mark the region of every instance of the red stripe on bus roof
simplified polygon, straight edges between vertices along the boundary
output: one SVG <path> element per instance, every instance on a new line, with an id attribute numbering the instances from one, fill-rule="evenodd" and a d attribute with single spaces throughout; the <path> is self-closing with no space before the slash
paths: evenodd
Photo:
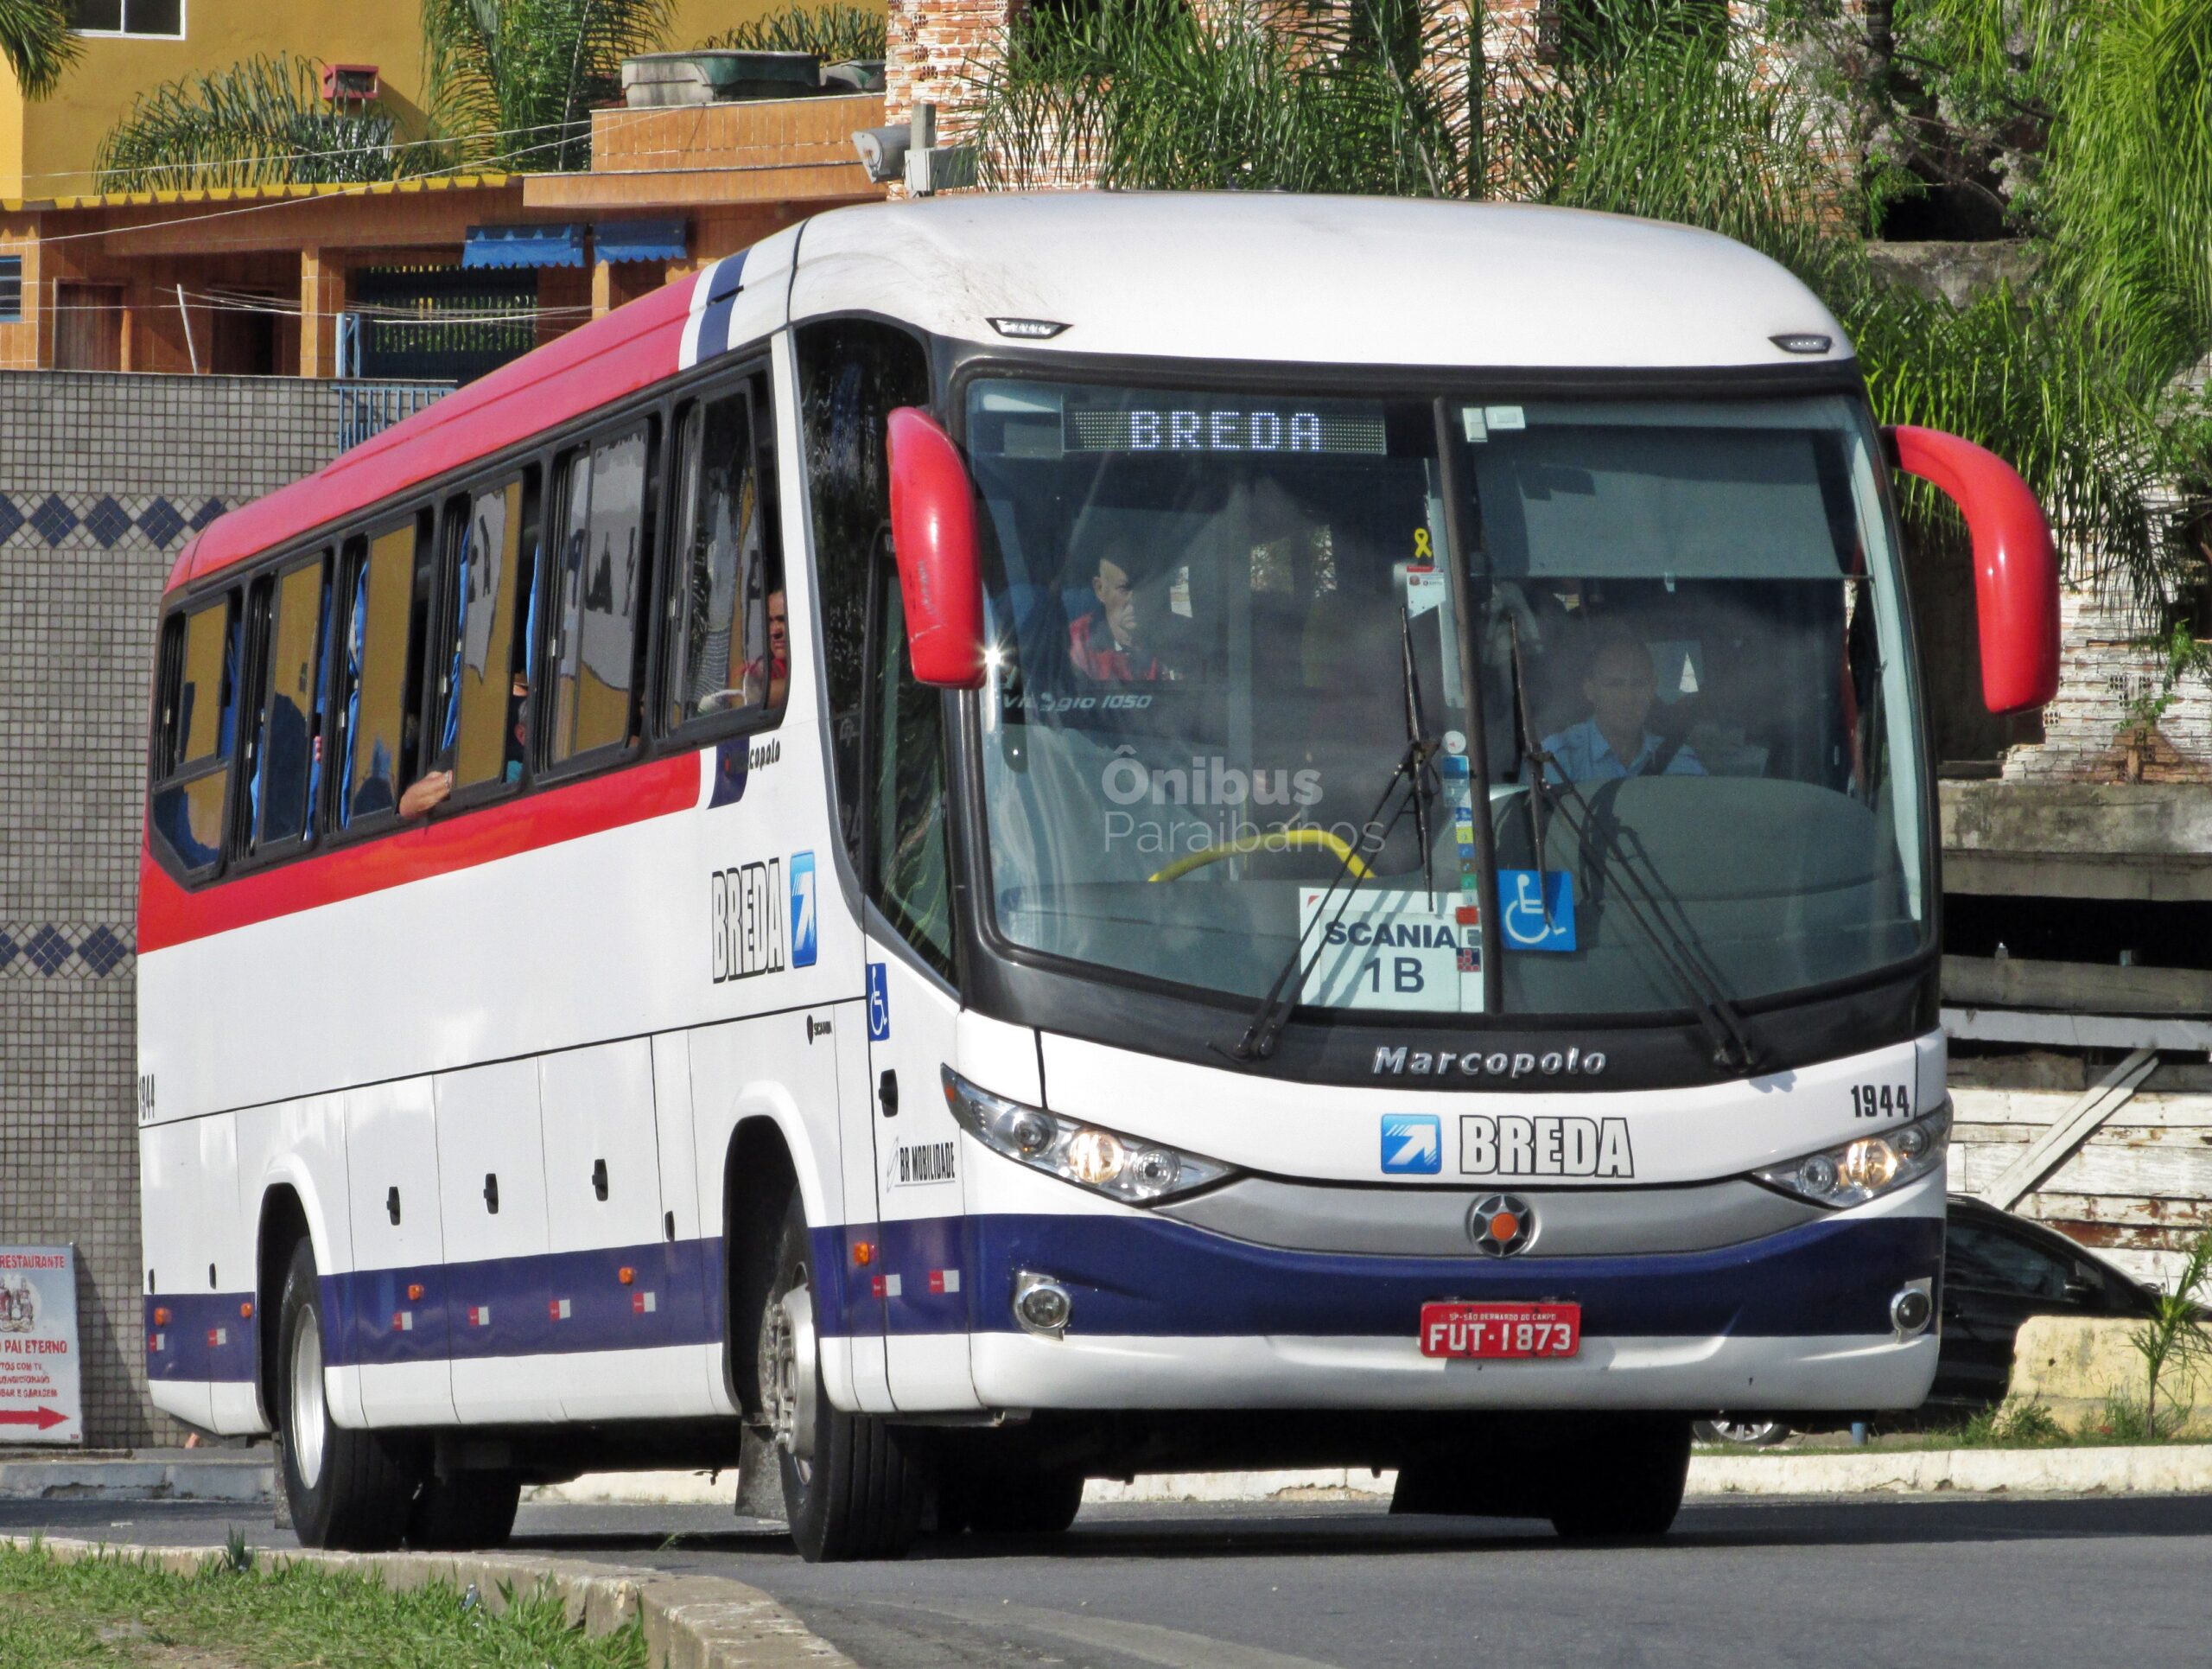
<path id="1" fill-rule="evenodd" d="M 679 812 L 696 804 L 701 792 L 701 755 L 685 752 L 389 834 L 188 892 L 152 857 L 149 833 L 142 843 L 137 948 L 140 954 Z"/>
<path id="2" fill-rule="evenodd" d="M 614 310 L 479 379 L 344 454 L 321 470 L 219 518 L 204 530 L 171 582 L 172 589 L 288 543 L 319 526 L 368 508 L 477 458 L 488 456 L 676 374 L 696 274 Z"/>

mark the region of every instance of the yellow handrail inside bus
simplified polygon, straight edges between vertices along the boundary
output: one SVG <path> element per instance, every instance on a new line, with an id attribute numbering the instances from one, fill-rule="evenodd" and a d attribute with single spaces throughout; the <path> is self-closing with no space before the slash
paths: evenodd
<path id="1" fill-rule="evenodd" d="M 1147 878 L 1152 882 L 1169 882 L 1225 858 L 1259 850 L 1280 852 L 1294 850 L 1325 849 L 1339 857 L 1356 878 L 1367 879 L 1372 873 L 1340 837 L 1325 829 L 1302 827 L 1249 834 L 1184 856 Z"/>

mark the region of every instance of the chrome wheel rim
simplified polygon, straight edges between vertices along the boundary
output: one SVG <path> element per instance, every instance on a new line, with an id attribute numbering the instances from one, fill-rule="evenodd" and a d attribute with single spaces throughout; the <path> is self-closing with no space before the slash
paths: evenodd
<path id="1" fill-rule="evenodd" d="M 810 1293 L 802 1269 L 797 1284 L 766 1308 L 762 1321 L 758 1363 L 763 1414 L 776 1447 L 791 1457 L 802 1482 L 809 1479 L 814 1436 L 816 1363 Z"/>
<path id="2" fill-rule="evenodd" d="M 323 1357 L 318 1318 L 312 1307 L 303 1311 L 292 1349 L 290 1364 L 289 1436 L 295 1468 L 303 1486 L 311 1489 L 318 1481 L 322 1467 L 327 1436 L 327 1419 L 323 1381 Z"/>

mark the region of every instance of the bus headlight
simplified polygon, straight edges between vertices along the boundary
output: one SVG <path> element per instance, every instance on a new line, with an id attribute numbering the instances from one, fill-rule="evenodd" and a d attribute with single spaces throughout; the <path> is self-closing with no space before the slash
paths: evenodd
<path id="1" fill-rule="evenodd" d="M 1862 1137 L 1752 1172 L 1756 1181 L 1825 1206 L 1844 1207 L 1859 1205 L 1927 1175 L 1942 1163 L 1952 1121 L 1948 1104 L 1903 1127 Z"/>
<path id="2" fill-rule="evenodd" d="M 1230 1167 L 1164 1144 L 1143 1141 L 1069 1119 L 980 1090 L 946 1067 L 941 1074 L 949 1106 L 958 1124 L 997 1153 L 1128 1204 L 1148 1204 L 1212 1183 L 1233 1174 Z"/>

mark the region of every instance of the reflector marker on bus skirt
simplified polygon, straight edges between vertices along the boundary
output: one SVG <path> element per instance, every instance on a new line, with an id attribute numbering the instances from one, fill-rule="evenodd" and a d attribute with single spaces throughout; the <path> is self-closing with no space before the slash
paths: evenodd
<path id="1" fill-rule="evenodd" d="M 931 1270 L 929 1273 L 929 1290 L 932 1295 L 956 1294 L 961 1290 L 960 1271 L 957 1269 Z"/>
<path id="2" fill-rule="evenodd" d="M 572 1301 L 565 1298 L 549 1301 L 549 1313 L 550 1319 L 556 1322 L 569 1319 L 572 1315 Z"/>

